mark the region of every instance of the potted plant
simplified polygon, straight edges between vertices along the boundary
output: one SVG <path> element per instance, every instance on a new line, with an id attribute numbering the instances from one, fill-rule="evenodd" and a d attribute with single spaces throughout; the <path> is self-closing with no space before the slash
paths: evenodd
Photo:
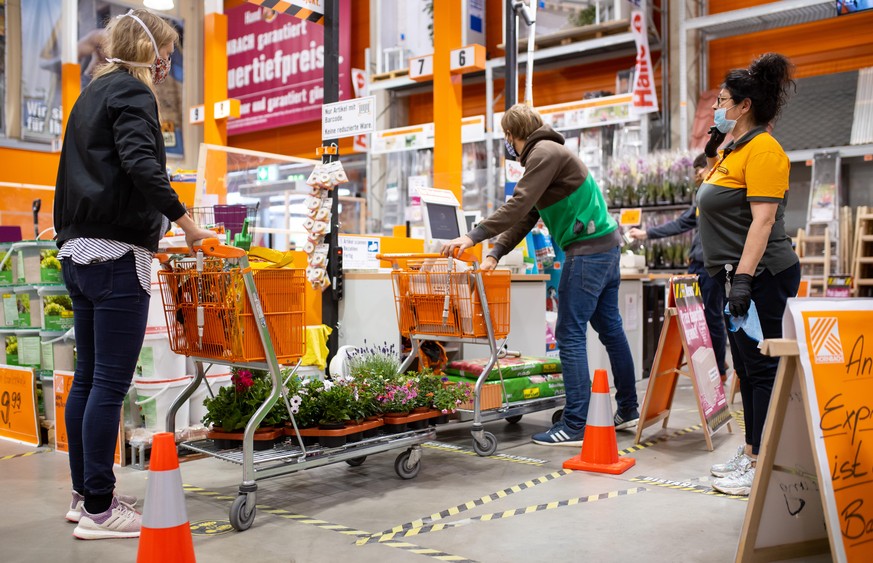
<path id="1" fill-rule="evenodd" d="M 459 385 L 450 381 L 445 376 L 441 380 L 441 387 L 434 393 L 433 407 L 441 412 L 441 416 L 437 418 L 437 423 L 446 422 L 449 414 L 454 413 L 458 406 L 468 401 L 472 394 L 470 386 L 466 385 Z"/>
<path id="2" fill-rule="evenodd" d="M 318 399 L 325 386 L 320 379 L 300 379 L 295 377 L 290 379 L 288 384 L 289 402 L 297 427 L 301 430 L 317 426 L 321 416 L 321 407 Z M 302 438 L 305 445 L 314 444 L 318 439 L 314 436 L 304 436 Z M 295 439 L 297 438 L 293 428 L 286 424 L 286 432 Z"/>
<path id="3" fill-rule="evenodd" d="M 251 418 L 270 393 L 271 385 L 265 372 L 253 371 L 233 367 L 232 374 L 233 386 L 221 388 L 215 396 L 204 401 L 207 412 L 203 419 L 204 424 L 212 425 L 211 437 L 219 442 L 219 447 L 231 447 L 230 443 L 242 440 L 242 432 Z M 267 415 L 262 423 L 270 426 L 270 428 L 258 429 L 255 435 L 255 449 L 269 449 L 277 436 L 273 426 L 284 417 L 284 405 L 277 405 Z"/>
<path id="4" fill-rule="evenodd" d="M 394 382 L 388 383 L 377 398 L 382 410 L 386 428 L 389 433 L 396 433 L 404 431 L 406 427 L 405 417 L 414 406 L 418 394 L 413 380 L 408 380 L 404 382 Z"/>
<path id="5" fill-rule="evenodd" d="M 432 370 L 426 368 L 415 375 L 417 390 L 414 412 L 423 412 L 434 407 L 434 398 L 436 393 L 442 386 L 442 382 L 440 377 L 433 374 Z"/>

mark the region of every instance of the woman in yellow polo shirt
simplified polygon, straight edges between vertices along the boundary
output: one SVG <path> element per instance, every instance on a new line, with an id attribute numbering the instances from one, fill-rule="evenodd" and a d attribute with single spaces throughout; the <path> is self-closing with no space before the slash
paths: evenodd
<path id="1" fill-rule="evenodd" d="M 792 64 L 783 55 L 768 53 L 755 60 L 748 69 L 737 69 L 729 71 L 713 108 L 715 125 L 710 131 L 711 138 L 705 149 L 711 170 L 698 192 L 699 228 L 706 270 L 725 287 L 729 312 L 732 317 L 745 317 L 754 301 L 765 339 L 782 337 L 782 321 L 787 299 L 796 295 L 800 279 L 800 266 L 784 226 L 784 212 L 789 183 L 789 160 L 781 146 L 767 131 L 767 127 L 778 115 L 794 83 L 791 77 Z M 729 462 L 712 466 L 714 488 L 729 494 L 749 494 L 754 477 L 755 465 L 779 360 L 761 354 L 756 341 L 741 330 L 729 335 L 732 353 L 738 371 L 745 418 L 745 444 Z M 717 150 L 729 132 L 734 138 L 719 154 Z"/>

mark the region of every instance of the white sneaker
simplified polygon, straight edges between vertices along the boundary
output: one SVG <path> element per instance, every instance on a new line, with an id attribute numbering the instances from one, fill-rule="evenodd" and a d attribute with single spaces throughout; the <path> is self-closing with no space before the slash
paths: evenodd
<path id="1" fill-rule="evenodd" d="M 80 520 L 73 533 L 74 537 L 87 540 L 119 538 L 139 538 L 141 526 L 141 515 L 131 506 L 119 501 L 117 497 L 113 497 L 112 503 L 107 511 L 99 514 L 91 514 L 83 509 Z"/>
<path id="2" fill-rule="evenodd" d="M 736 471 L 739 468 L 741 459 L 750 459 L 744 452 L 745 446 L 740 446 L 734 456 L 730 460 L 723 464 L 714 464 L 710 469 L 712 475 L 716 477 L 723 478 Z"/>
<path id="3" fill-rule="evenodd" d="M 72 493 L 72 499 L 70 507 L 65 516 L 66 520 L 71 522 L 78 523 L 82 515 L 84 504 L 84 496 L 73 490 Z M 138 498 L 134 496 L 115 493 L 120 502 L 127 504 L 133 507 L 137 504 Z"/>
<path id="4" fill-rule="evenodd" d="M 749 496 L 750 494 L 755 474 L 755 469 L 751 464 L 751 459 L 744 456 L 740 462 L 737 470 L 722 478 L 714 480 L 712 483 L 713 488 L 718 491 L 723 493 L 732 495 Z"/>

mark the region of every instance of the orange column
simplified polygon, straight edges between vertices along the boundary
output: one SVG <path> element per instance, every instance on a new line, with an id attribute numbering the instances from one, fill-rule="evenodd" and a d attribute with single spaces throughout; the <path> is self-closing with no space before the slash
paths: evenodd
<path id="1" fill-rule="evenodd" d="M 65 63 L 62 65 L 61 78 L 61 98 L 63 116 L 62 127 L 62 135 L 63 137 L 71 110 L 80 93 L 81 85 L 80 79 L 81 70 L 79 64 L 75 63 Z"/>
<path id="2" fill-rule="evenodd" d="M 215 120 L 214 115 L 214 104 L 227 99 L 227 71 L 228 67 L 226 49 L 228 30 L 227 16 L 219 13 L 207 13 L 204 18 L 204 139 L 205 143 L 223 146 L 227 146 L 227 137 L 226 120 Z M 226 185 L 227 163 L 223 154 L 214 154 L 207 160 L 205 169 L 206 179 L 205 186 L 206 194 L 217 194 L 219 203 L 226 203 Z"/>
<path id="3" fill-rule="evenodd" d="M 462 199 L 462 159 L 461 126 L 463 97 L 462 92 L 462 76 L 450 74 L 450 51 L 461 47 L 462 13 L 460 0 L 434 2 L 434 107 L 439 109 L 435 115 L 434 188 L 450 189 L 461 203 Z"/>

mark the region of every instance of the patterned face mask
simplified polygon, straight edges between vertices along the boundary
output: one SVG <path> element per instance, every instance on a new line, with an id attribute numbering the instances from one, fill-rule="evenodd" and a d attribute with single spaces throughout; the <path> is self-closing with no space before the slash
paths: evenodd
<path id="1" fill-rule="evenodd" d="M 519 156 L 513 145 L 505 138 L 504 139 L 504 144 L 508 155 L 513 158 L 518 158 Z"/>
<path id="2" fill-rule="evenodd" d="M 111 58 L 105 59 L 109 62 L 122 63 L 130 66 L 146 68 L 150 68 L 154 71 L 152 77 L 155 85 L 162 83 L 168 75 L 170 70 L 171 64 L 170 60 L 161 58 L 158 47 L 153 35 L 149 29 L 140 18 L 133 14 L 133 10 L 130 10 L 126 13 L 119 16 L 117 18 L 130 17 L 133 19 L 141 26 L 152 42 L 156 57 L 155 62 L 151 64 L 126 61 L 115 58 Z"/>

